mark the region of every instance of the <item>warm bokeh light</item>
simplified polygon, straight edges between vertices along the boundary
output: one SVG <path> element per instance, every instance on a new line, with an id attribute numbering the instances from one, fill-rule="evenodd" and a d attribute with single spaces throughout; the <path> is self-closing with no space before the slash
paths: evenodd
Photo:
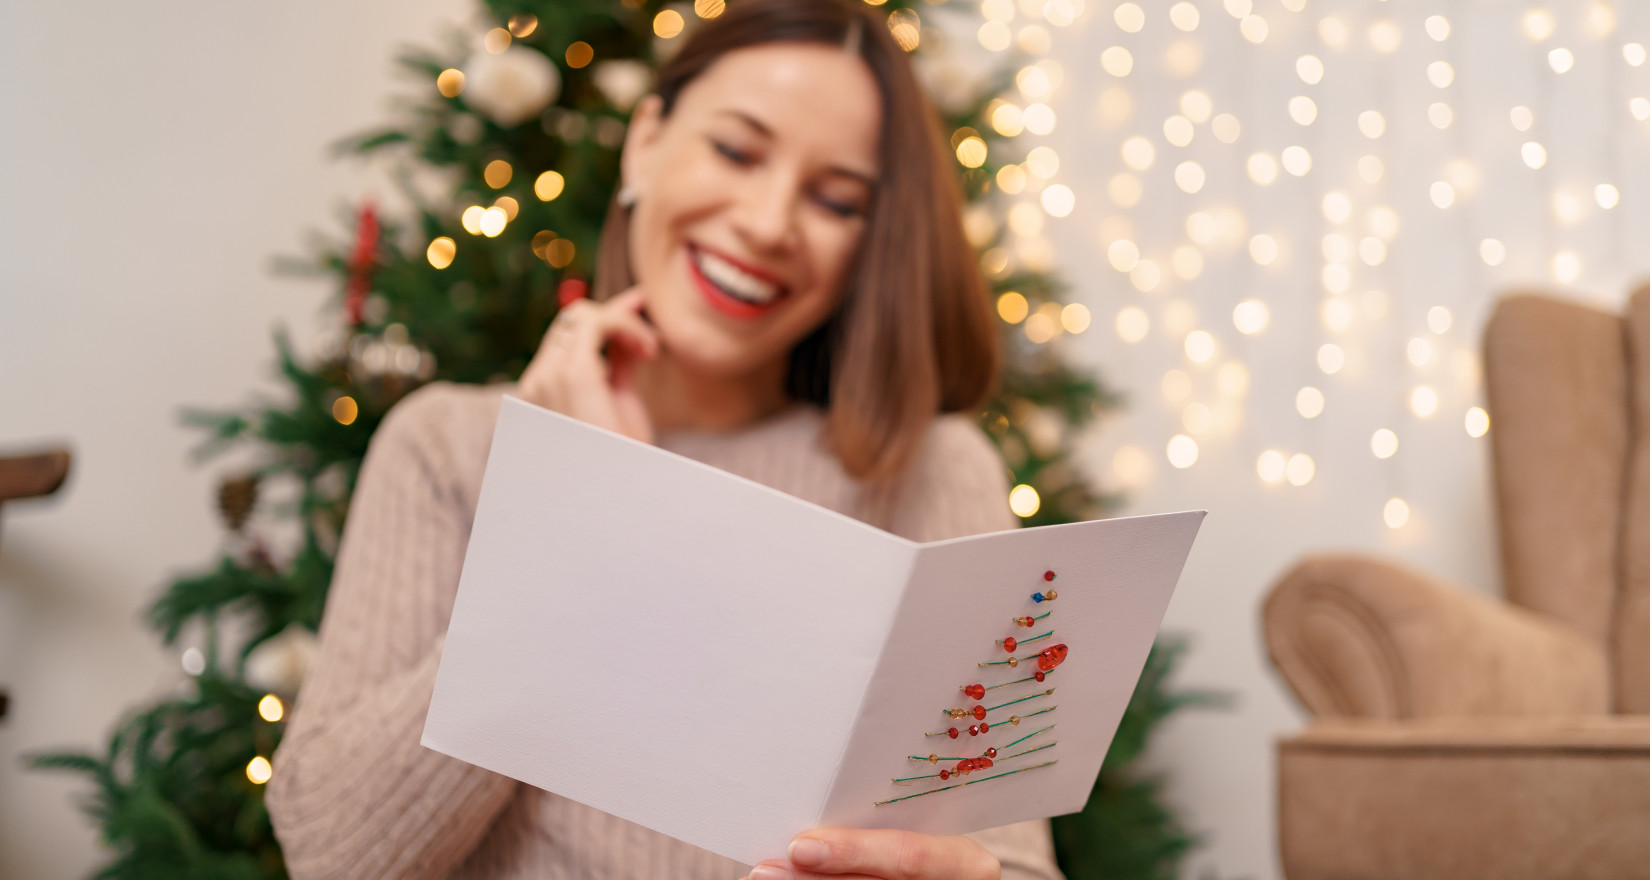
<path id="1" fill-rule="evenodd" d="M 275 694 L 265 694 L 258 703 L 258 713 L 264 720 L 272 723 L 280 721 L 284 715 L 284 707 L 282 702 Z"/>
<path id="2" fill-rule="evenodd" d="M 1135 488 L 1141 486 L 1150 478 L 1152 470 L 1152 459 L 1137 446 L 1125 445 L 1118 448 L 1112 458 L 1112 470 L 1120 486 L 1124 488 Z"/>
<path id="3" fill-rule="evenodd" d="M 1464 427 L 1468 435 L 1475 438 L 1482 437 L 1489 431 L 1490 421 L 1487 411 L 1480 407 L 1472 407 L 1467 411 L 1464 421 Z"/>
<path id="4" fill-rule="evenodd" d="M 1199 452 L 1198 445 L 1194 439 L 1184 434 L 1176 434 L 1169 441 L 1166 447 L 1166 454 L 1171 465 L 1178 469 L 1190 468 L 1197 460 Z"/>
<path id="5" fill-rule="evenodd" d="M 558 238 L 545 245 L 545 258 L 547 263 L 556 269 L 564 268 L 572 262 L 576 254 L 575 244 L 564 238 Z"/>
<path id="6" fill-rule="evenodd" d="M 1389 429 L 1382 428 L 1375 431 L 1371 438 L 1371 450 L 1375 457 L 1383 460 L 1391 458 L 1397 451 L 1399 443 L 1396 433 Z"/>
<path id="7" fill-rule="evenodd" d="M 1383 520 L 1390 529 L 1397 529 L 1406 524 L 1409 518 L 1410 511 L 1406 502 L 1399 498 L 1393 497 L 1386 502 L 1383 509 Z"/>
<path id="8" fill-rule="evenodd" d="M 1032 517 L 1040 507 L 1040 498 L 1035 488 L 1026 484 L 1020 484 L 1013 487 L 1009 494 L 1009 505 L 1013 513 L 1022 518 Z"/>
<path id="9" fill-rule="evenodd" d="M 1029 302 L 1021 293 L 1014 291 L 1007 291 L 997 299 L 997 308 L 999 316 L 1006 322 L 1010 324 L 1017 324 L 1024 320 L 1029 313 Z"/>
<path id="10" fill-rule="evenodd" d="M 272 776 L 272 768 L 270 762 L 264 756 L 256 756 L 247 763 L 245 772 L 248 779 L 255 784 L 262 785 L 268 782 Z"/>
<path id="11" fill-rule="evenodd" d="M 921 36 L 921 21 L 918 13 L 911 9 L 898 9 L 889 14 L 887 25 L 896 43 L 906 52 L 913 52 L 919 47 Z"/>
<path id="12" fill-rule="evenodd" d="M 1304 486 L 1310 482 L 1315 475 L 1315 462 L 1310 456 L 1304 453 L 1297 453 L 1289 458 L 1286 467 L 1286 476 L 1291 485 L 1299 487 Z"/>
<path id="13" fill-rule="evenodd" d="M 517 38 L 525 38 L 530 36 L 536 31 L 539 22 L 536 16 L 531 14 L 516 14 L 509 17 L 506 25 L 511 34 Z"/>
<path id="14" fill-rule="evenodd" d="M 356 401 L 347 394 L 336 399 L 332 404 L 331 411 L 333 417 L 340 425 L 349 426 L 359 417 L 359 407 Z"/>
<path id="15" fill-rule="evenodd" d="M 1304 386 L 1298 391 L 1295 399 L 1296 409 L 1299 415 L 1307 419 L 1312 419 L 1322 414 L 1325 404 L 1325 397 L 1321 390 L 1312 386 Z"/>
<path id="16" fill-rule="evenodd" d="M 726 7 L 725 0 L 695 0 L 693 6 L 695 14 L 702 19 L 713 19 L 720 16 L 724 12 Z"/>
<path id="17" fill-rule="evenodd" d="M 1488 238 L 1481 241 L 1479 251 L 1482 260 L 1489 266 L 1499 266 L 1504 262 L 1506 255 L 1505 245 L 1497 239 Z"/>
<path id="18" fill-rule="evenodd" d="M 1214 356 L 1216 348 L 1215 342 L 1211 334 L 1205 331 L 1197 330 L 1190 333 L 1185 337 L 1184 348 L 1187 357 L 1195 363 L 1206 363 Z"/>
<path id="19" fill-rule="evenodd" d="M 1448 331 L 1453 322 L 1453 316 L 1447 308 L 1440 306 L 1436 306 L 1428 309 L 1426 320 L 1429 330 L 1435 334 L 1442 334 Z"/>
<path id="20" fill-rule="evenodd" d="M 1438 396 L 1436 391 L 1429 386 L 1416 386 L 1410 393 L 1410 408 L 1415 415 L 1422 418 L 1427 418 L 1433 415 L 1438 407 Z"/>
<path id="21" fill-rule="evenodd" d="M 680 13 L 672 9 L 666 9 L 659 12 L 653 19 L 653 31 L 659 38 L 668 39 L 676 37 L 682 32 L 685 26 L 685 21 Z"/>
<path id="22" fill-rule="evenodd" d="M 1319 367 L 1325 374 L 1334 374 L 1340 371 L 1345 363 L 1345 354 L 1337 344 L 1327 343 L 1320 346 L 1316 356 L 1316 360 Z"/>
<path id="23" fill-rule="evenodd" d="M 553 170 L 542 173 L 534 183 L 534 194 L 542 201 L 552 201 L 562 193 L 565 187 L 565 178 L 559 173 Z"/>
<path id="24" fill-rule="evenodd" d="M 1274 484 L 1280 482 L 1284 479 L 1286 470 L 1286 461 L 1284 455 L 1278 450 L 1265 450 L 1257 459 L 1256 470 L 1262 481 L 1268 484 Z"/>
<path id="25" fill-rule="evenodd" d="M 1237 330 L 1245 335 L 1254 335 L 1260 333 L 1267 327 L 1270 318 L 1269 311 L 1265 304 L 1257 299 L 1248 299 L 1238 303 L 1233 309 L 1233 323 Z"/>
<path id="26" fill-rule="evenodd" d="M 1120 309 L 1115 319 L 1115 331 L 1121 340 L 1129 344 L 1137 343 L 1143 340 L 1149 331 L 1150 325 L 1150 318 L 1144 310 L 1134 306 L 1130 306 Z"/>
<path id="27" fill-rule="evenodd" d="M 1427 340 L 1420 337 L 1411 338 L 1406 347 L 1407 358 L 1412 365 L 1423 366 L 1432 359 L 1432 344 Z"/>
<path id="28" fill-rule="evenodd" d="M 450 237 L 443 236 L 432 240 L 427 248 L 426 257 L 431 266 L 439 270 L 448 268 L 452 263 L 456 255 L 456 242 Z"/>
<path id="29" fill-rule="evenodd" d="M 1080 334 L 1087 330 L 1091 324 L 1092 318 L 1089 309 L 1082 304 L 1072 303 L 1061 309 L 1060 316 L 1060 323 L 1065 332 L 1072 334 Z"/>
<path id="30" fill-rule="evenodd" d="M 482 235 L 490 238 L 495 237 L 502 233 L 508 222 L 508 216 L 504 209 L 496 206 L 484 209 L 480 216 L 478 223 Z"/>
<path id="31" fill-rule="evenodd" d="M 983 139 L 973 134 L 961 140 L 956 146 L 955 153 L 959 163 L 968 168 L 979 168 L 984 164 L 987 158 L 987 145 Z"/>
<path id="32" fill-rule="evenodd" d="M 504 28 L 492 28 L 483 37 L 483 47 L 486 52 L 496 55 L 501 54 L 510 46 L 512 39 L 510 32 Z"/>
<path id="33" fill-rule="evenodd" d="M 465 76 L 463 72 L 457 69 L 446 69 L 439 74 L 436 80 L 437 88 L 440 94 L 448 98 L 454 98 L 461 94 L 465 83 Z"/>
<path id="34" fill-rule="evenodd" d="M 594 57 L 594 49 L 589 43 L 582 41 L 575 41 L 566 50 L 564 57 L 569 67 L 573 69 L 580 69 L 589 65 Z"/>

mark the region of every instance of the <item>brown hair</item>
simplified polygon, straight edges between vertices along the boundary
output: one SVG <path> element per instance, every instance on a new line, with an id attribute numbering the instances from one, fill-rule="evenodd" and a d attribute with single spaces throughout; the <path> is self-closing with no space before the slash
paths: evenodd
<path id="1" fill-rule="evenodd" d="M 878 14 L 863 4 L 846 0 L 736 0 L 720 17 L 701 24 L 658 72 L 656 89 L 667 117 L 684 87 L 725 54 L 743 48 L 778 42 L 820 43 L 841 46 L 865 61 L 882 94 L 879 179 L 839 311 L 792 350 L 787 386 L 791 396 L 827 408 L 827 433 L 832 450 L 850 475 L 874 481 L 893 477 L 911 463 L 935 414 L 975 408 L 991 393 L 1001 360 L 989 298 L 961 225 L 961 195 L 935 112 L 918 85 L 911 63 Z M 614 198 L 609 207 L 596 258 L 593 296 L 604 299 L 633 285 L 628 242 L 628 210 Z"/>

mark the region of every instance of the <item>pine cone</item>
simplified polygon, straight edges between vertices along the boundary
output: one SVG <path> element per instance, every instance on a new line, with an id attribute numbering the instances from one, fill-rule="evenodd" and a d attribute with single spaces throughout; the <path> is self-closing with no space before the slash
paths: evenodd
<path id="1" fill-rule="evenodd" d="M 243 529 L 256 504 L 258 491 L 259 477 L 255 472 L 235 477 L 227 478 L 220 483 L 218 491 L 218 507 L 226 525 L 233 531 L 238 533 Z"/>

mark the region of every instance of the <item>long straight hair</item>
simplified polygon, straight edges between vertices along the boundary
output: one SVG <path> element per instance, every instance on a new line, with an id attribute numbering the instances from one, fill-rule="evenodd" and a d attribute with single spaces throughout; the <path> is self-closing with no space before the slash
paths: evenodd
<path id="1" fill-rule="evenodd" d="M 790 396 L 825 408 L 827 442 L 849 475 L 879 482 L 898 475 L 913 461 L 936 414 L 974 409 L 990 394 L 997 375 L 1000 353 L 987 289 L 962 228 L 960 188 L 934 110 L 919 85 L 909 60 L 875 10 L 851 0 L 734 0 L 720 17 L 700 24 L 677 53 L 659 68 L 656 89 L 667 119 L 683 89 L 728 52 L 771 43 L 814 43 L 838 46 L 857 55 L 871 71 L 882 96 L 878 183 L 838 311 L 791 351 L 787 385 Z M 593 297 L 602 300 L 634 285 L 629 249 L 629 212 L 614 196 L 604 224 L 596 258 Z"/>

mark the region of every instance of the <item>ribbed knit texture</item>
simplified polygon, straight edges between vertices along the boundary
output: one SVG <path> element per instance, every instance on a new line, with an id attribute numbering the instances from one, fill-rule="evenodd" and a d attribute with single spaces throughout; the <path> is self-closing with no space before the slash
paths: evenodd
<path id="1" fill-rule="evenodd" d="M 747 867 L 607 814 L 424 748 L 420 738 L 466 549 L 501 396 L 514 388 L 433 384 L 395 406 L 371 441 L 340 548 L 316 661 L 310 670 L 275 761 L 266 801 L 294 878 L 316 878 L 517 878 L 537 880 L 736 880 Z M 899 482 L 870 492 L 847 476 L 820 444 L 821 412 L 801 406 L 733 434 L 678 432 L 659 437 L 660 446 L 922 542 L 1014 527 L 1006 502 L 1005 470 L 985 437 L 964 418 L 937 419 L 917 461 Z M 1046 822 L 1026 822 L 972 835 L 1002 860 L 1004 880 L 1058 879 Z"/>

